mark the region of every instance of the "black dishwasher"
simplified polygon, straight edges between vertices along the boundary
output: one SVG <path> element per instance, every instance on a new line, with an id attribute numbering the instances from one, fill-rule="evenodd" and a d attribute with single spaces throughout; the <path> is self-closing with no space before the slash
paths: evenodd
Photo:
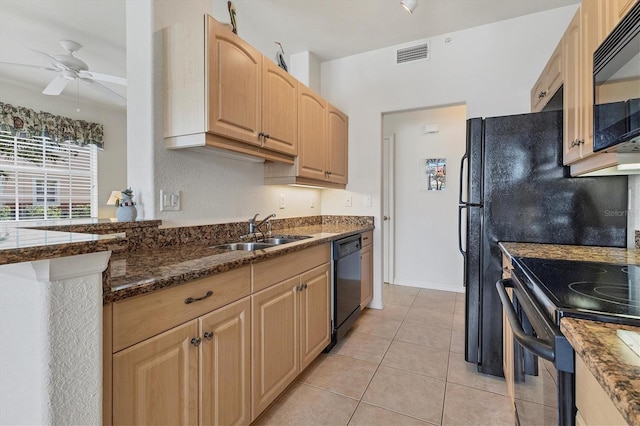
<path id="1" fill-rule="evenodd" d="M 360 315 L 361 281 L 361 236 L 360 234 L 334 241 L 332 247 L 332 261 L 333 265 L 331 297 L 332 317 L 332 340 L 326 351 L 330 350 L 336 343 L 349 330 Z"/>

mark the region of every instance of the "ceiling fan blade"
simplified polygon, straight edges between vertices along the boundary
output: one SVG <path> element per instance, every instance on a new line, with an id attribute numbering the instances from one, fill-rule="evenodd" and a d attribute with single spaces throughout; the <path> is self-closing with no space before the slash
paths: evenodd
<path id="1" fill-rule="evenodd" d="M 126 86 L 127 84 L 127 79 L 125 78 L 115 76 L 91 71 L 79 71 L 79 75 L 82 77 L 116 84 Z"/>
<path id="2" fill-rule="evenodd" d="M 34 49 L 28 49 L 38 54 L 43 56 L 54 65 L 60 67 L 60 69 L 69 69 L 66 65 L 54 57 L 44 52 Z"/>
<path id="3" fill-rule="evenodd" d="M 26 64 L 14 63 L 8 62 L 4 62 L 0 61 L 0 65 L 5 65 L 18 66 L 32 68 L 45 70 L 50 71 L 56 71 L 54 72 L 60 71 L 56 69 L 43 66 Z"/>
<path id="4" fill-rule="evenodd" d="M 71 80 L 61 76 L 57 76 L 59 77 L 55 77 L 43 91 L 42 93 L 48 95 L 59 95 L 63 91 L 66 86 Z"/>
<path id="5" fill-rule="evenodd" d="M 105 86 L 98 82 L 93 80 L 84 78 L 80 78 L 81 82 L 99 92 L 113 101 L 121 105 L 126 105 L 126 99 L 114 91 Z"/>

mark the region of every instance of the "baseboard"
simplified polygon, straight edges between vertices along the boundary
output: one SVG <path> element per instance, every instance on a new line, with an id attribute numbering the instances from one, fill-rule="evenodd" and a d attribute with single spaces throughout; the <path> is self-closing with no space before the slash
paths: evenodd
<path id="1" fill-rule="evenodd" d="M 396 279 L 390 284 L 397 285 L 436 290 L 449 291 L 461 293 L 465 292 L 464 286 L 452 286 L 441 283 L 423 282 Z"/>

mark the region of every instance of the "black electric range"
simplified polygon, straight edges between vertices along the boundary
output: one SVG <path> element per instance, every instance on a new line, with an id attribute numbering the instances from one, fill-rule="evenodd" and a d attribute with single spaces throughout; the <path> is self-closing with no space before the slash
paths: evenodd
<path id="1" fill-rule="evenodd" d="M 561 318 L 567 316 L 586 319 L 640 326 L 640 266 L 636 265 L 533 258 L 515 258 L 514 262 L 527 278 L 524 282 L 540 305 L 558 326 Z"/>

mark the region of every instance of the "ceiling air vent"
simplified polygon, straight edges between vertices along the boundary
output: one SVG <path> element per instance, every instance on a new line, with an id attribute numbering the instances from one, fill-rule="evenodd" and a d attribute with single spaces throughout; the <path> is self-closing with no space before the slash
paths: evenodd
<path id="1" fill-rule="evenodd" d="M 399 64 L 419 60 L 429 60 L 429 42 L 422 44 L 401 49 L 397 50 L 397 64 Z"/>

